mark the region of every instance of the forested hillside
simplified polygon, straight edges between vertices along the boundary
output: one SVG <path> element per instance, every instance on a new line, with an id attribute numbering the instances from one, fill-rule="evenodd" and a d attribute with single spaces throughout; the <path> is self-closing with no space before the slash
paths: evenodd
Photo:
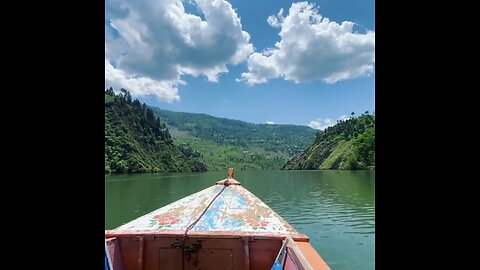
<path id="1" fill-rule="evenodd" d="M 255 124 L 237 120 L 216 117 L 204 114 L 167 111 L 158 108 L 152 107 L 155 114 L 168 126 L 176 144 L 185 149 L 189 149 L 201 153 L 200 160 L 206 164 L 209 170 L 224 170 L 230 166 L 240 169 L 248 170 L 271 169 L 280 169 L 288 159 L 299 153 L 314 140 L 317 130 L 306 126 L 286 125 Z"/>
<path id="2" fill-rule="evenodd" d="M 162 172 L 199 171 L 205 171 L 207 168 L 205 164 L 199 161 L 200 153 L 189 149 L 181 148 L 175 145 L 167 127 L 160 120 L 146 104 L 142 104 L 137 100 L 132 100 L 130 93 L 122 89 L 120 94 L 116 95 L 112 88 L 105 91 L 105 173 L 129 173 Z"/>
<path id="3" fill-rule="evenodd" d="M 169 126 L 188 133 L 195 137 L 214 142 L 221 145 L 226 145 L 242 147 L 260 147 L 268 152 L 277 153 L 283 153 L 289 156 L 296 155 L 312 142 L 318 130 L 305 126 L 280 124 L 255 124 L 242 121 L 216 117 L 204 114 L 167 111 L 156 108 L 152 108 L 155 114 L 161 118 Z"/>
<path id="4" fill-rule="evenodd" d="M 329 169 L 375 169 L 375 116 L 371 115 L 367 112 L 362 115 L 345 121 L 340 121 L 334 126 L 325 129 L 323 133 L 319 133 L 314 142 L 302 153 L 289 160 L 283 167 L 283 169 L 292 170 L 306 170 Z"/>

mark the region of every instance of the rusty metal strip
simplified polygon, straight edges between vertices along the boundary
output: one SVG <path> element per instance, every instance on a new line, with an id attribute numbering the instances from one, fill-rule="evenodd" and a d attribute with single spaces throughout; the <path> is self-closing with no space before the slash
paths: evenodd
<path id="1" fill-rule="evenodd" d="M 245 256 L 245 270 L 249 270 L 250 269 L 249 246 L 249 241 L 248 237 L 244 237 L 243 239 L 244 239 Z"/>
<path id="2" fill-rule="evenodd" d="M 185 244 L 189 230 L 193 228 L 203 216 L 212 204 L 228 186 L 228 178 L 224 186 L 221 190 L 210 202 L 205 208 L 195 221 L 188 226 L 187 227 L 184 233 L 182 243 L 182 247 L 181 245 L 182 251 L 182 270 L 186 269 L 185 268 L 185 262 L 184 264 L 185 258 Z"/>
<path id="3" fill-rule="evenodd" d="M 226 183 L 224 186 L 210 202 L 204 209 L 200 215 L 199 215 L 195 221 L 188 226 L 187 227 L 184 233 L 184 236 L 187 236 L 189 230 L 193 228 L 203 216 L 208 209 L 209 209 L 212 204 L 228 186 Z"/>
<path id="4" fill-rule="evenodd" d="M 144 237 L 142 236 L 140 236 L 139 245 L 138 263 L 138 270 L 143 270 L 143 258 L 144 242 Z"/>

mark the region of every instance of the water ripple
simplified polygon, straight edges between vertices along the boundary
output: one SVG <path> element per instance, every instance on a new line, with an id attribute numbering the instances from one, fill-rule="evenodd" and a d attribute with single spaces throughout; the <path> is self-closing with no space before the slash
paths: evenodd
<path id="1" fill-rule="evenodd" d="M 236 177 L 244 186 L 274 210 L 298 231 L 307 235 L 315 248 L 334 270 L 375 270 L 374 256 L 375 232 L 375 191 L 374 172 L 364 171 L 355 172 L 345 171 L 266 171 L 244 172 L 240 171 Z M 172 174 L 105 177 L 106 187 L 106 220 L 109 228 L 119 226 L 141 213 L 148 212 L 206 187 L 219 178 L 217 171 L 200 174 L 182 173 Z"/>

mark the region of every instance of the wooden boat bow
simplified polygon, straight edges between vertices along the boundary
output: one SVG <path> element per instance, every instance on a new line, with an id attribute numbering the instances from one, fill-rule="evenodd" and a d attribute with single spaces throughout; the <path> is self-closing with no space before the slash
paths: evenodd
<path id="1" fill-rule="evenodd" d="M 114 238 L 121 251 L 116 250 L 116 258 L 122 257 L 124 269 L 140 269 L 144 270 L 157 269 L 192 269 L 246 269 L 250 270 L 271 269 L 284 241 L 292 239 L 289 246 L 293 253 L 292 243 L 301 242 L 307 243 L 306 249 L 311 249 L 316 253 L 309 243 L 309 238 L 305 235 L 298 232 L 280 216 L 262 201 L 242 186 L 240 182 L 234 179 L 234 169 L 230 168 L 226 179 L 217 182 L 212 186 L 148 213 L 115 229 L 105 231 L 105 238 Z M 283 268 L 286 269 L 329 269 L 325 262 L 320 268 Z M 295 251 L 300 253 L 300 248 Z"/>

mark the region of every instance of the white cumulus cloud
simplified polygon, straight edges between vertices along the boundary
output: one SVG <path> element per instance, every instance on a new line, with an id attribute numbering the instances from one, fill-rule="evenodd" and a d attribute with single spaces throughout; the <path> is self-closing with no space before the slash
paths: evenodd
<path id="1" fill-rule="evenodd" d="M 240 64 L 254 51 L 248 33 L 242 30 L 240 19 L 231 5 L 225 0 L 192 0 L 187 3 L 180 0 L 144 0 L 140 1 L 130 0 L 106 0 L 106 15 L 109 20 L 106 24 L 106 67 L 105 80 L 106 84 L 114 84 L 131 91 L 133 95 L 155 95 L 168 102 L 178 100 L 178 85 L 183 83 L 180 77 L 185 74 L 196 76 L 203 75 L 211 82 L 217 82 L 221 73 L 228 72 L 227 64 Z M 186 13 L 184 3 L 195 7 L 201 15 Z"/>
<path id="2" fill-rule="evenodd" d="M 339 121 L 345 121 L 350 119 L 352 117 L 347 117 L 347 115 L 342 115 L 335 121 L 329 118 L 326 118 L 323 120 L 319 118 L 311 121 L 308 125 L 309 127 L 320 130 L 323 130 L 331 126 L 333 126 Z"/>
<path id="3" fill-rule="evenodd" d="M 341 116 L 340 116 L 339 120 L 341 121 L 345 121 L 350 119 L 351 118 L 346 116 L 348 115 L 343 115 Z"/>
<path id="4" fill-rule="evenodd" d="M 105 59 L 105 87 L 112 87 L 117 90 L 123 88 L 129 90 L 133 96 L 137 96 L 155 95 L 160 99 L 169 102 L 178 101 L 180 98 L 178 94 L 178 84 L 184 83 L 180 80 L 171 80 L 169 81 L 165 80 L 157 81 L 147 77 L 142 77 L 130 76 L 120 69 L 116 69 Z"/>
<path id="5" fill-rule="evenodd" d="M 267 121 L 266 124 L 272 125 L 276 124 L 272 121 Z"/>
<path id="6" fill-rule="evenodd" d="M 309 127 L 320 130 L 324 130 L 326 128 L 334 125 L 336 123 L 329 118 L 327 118 L 322 121 L 321 119 L 313 120 L 308 124 Z"/>
<path id="7" fill-rule="evenodd" d="M 242 73 L 241 79 L 252 85 L 266 82 L 270 79 L 279 77 L 299 83 L 321 80 L 327 83 L 333 83 L 343 80 L 355 78 L 374 73 L 375 55 L 375 32 L 369 30 L 364 34 L 353 32 L 354 22 L 346 21 L 339 24 L 320 15 L 316 6 L 307 2 L 292 3 L 286 18 L 283 14 L 283 9 L 275 16 L 269 16 L 266 22 L 273 27 L 280 28 L 280 41 L 276 43 L 274 48 L 261 53 L 255 52 L 248 57 L 248 72 Z"/>

